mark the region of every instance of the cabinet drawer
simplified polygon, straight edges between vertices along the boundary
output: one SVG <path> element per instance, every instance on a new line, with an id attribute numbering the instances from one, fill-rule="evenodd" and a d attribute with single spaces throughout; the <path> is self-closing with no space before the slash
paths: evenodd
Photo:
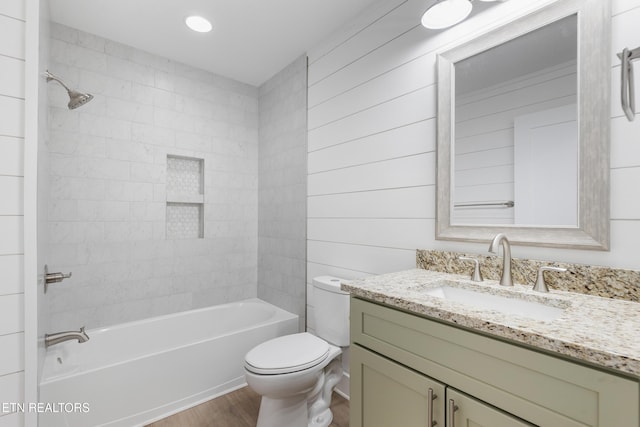
<path id="1" fill-rule="evenodd" d="M 366 301 L 352 297 L 351 310 L 351 333 L 352 341 L 449 385 L 535 424 L 543 426 L 595 426 L 638 427 L 640 420 L 639 409 L 640 394 L 638 382 L 525 348 Z"/>

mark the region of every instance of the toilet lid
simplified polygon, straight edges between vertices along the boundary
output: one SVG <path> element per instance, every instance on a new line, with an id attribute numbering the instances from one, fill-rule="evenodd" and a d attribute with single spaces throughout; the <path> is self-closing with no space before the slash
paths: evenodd
<path id="1" fill-rule="evenodd" d="M 310 368 L 320 363 L 327 358 L 329 351 L 329 344 L 325 341 L 307 332 L 279 337 L 260 344 L 248 352 L 245 358 L 245 366 L 250 371 L 259 374 L 278 374 L 294 372 Z"/>

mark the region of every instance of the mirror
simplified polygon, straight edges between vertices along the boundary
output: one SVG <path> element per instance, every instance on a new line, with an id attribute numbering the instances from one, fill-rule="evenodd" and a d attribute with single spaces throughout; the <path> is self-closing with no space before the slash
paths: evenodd
<path id="1" fill-rule="evenodd" d="M 497 232 L 505 232 L 513 244 L 607 250 L 609 242 L 609 105 L 610 71 L 609 67 L 610 13 L 608 2 L 560 0 L 469 42 L 438 55 L 438 150 L 436 239 L 488 242 Z"/>

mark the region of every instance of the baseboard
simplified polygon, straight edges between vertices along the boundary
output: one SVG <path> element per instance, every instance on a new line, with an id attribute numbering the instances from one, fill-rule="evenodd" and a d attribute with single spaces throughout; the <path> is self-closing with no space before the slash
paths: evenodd
<path id="1" fill-rule="evenodd" d="M 350 400 L 350 387 L 349 389 L 350 381 L 350 376 L 348 372 L 343 372 L 343 376 L 336 386 L 334 390 L 335 392 L 344 398 L 348 400 Z"/>

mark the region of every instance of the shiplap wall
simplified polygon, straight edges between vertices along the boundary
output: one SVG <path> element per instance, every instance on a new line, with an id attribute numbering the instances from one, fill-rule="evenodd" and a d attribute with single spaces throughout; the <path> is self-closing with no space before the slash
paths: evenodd
<path id="1" fill-rule="evenodd" d="M 552 67 L 493 86 L 468 93 L 456 97 L 455 156 L 455 182 L 454 197 L 455 203 L 478 203 L 513 200 L 517 198 L 514 189 L 514 123 L 516 118 L 527 114 L 576 103 L 576 90 L 577 86 L 576 63 L 574 62 Z M 452 211 L 454 224 L 514 224 L 514 208 L 494 207 L 475 208 L 459 208 Z"/>
<path id="2" fill-rule="evenodd" d="M 430 31 L 418 25 L 426 1 L 382 1 L 317 48 L 309 52 L 308 212 L 307 271 L 308 282 L 316 275 L 330 274 L 348 279 L 415 267 L 415 248 L 451 250 L 486 253 L 488 244 L 435 241 L 435 77 L 436 51 L 445 50 L 549 2 L 516 0 L 502 3 L 459 25 L 443 31 Z M 636 247 L 640 232 L 640 200 L 635 189 L 640 177 L 640 120 L 630 123 L 623 116 L 619 103 L 620 66 L 615 54 L 625 47 L 634 48 L 640 45 L 640 33 L 636 30 L 640 17 L 640 0 L 613 0 L 611 70 L 612 74 L 611 203 L 611 251 L 605 252 L 525 247 L 513 247 L 513 256 L 518 257 L 565 261 L 634 269 L 640 268 Z M 308 311 L 313 311 L 313 293 L 309 288 Z"/>
<path id="3" fill-rule="evenodd" d="M 15 403 L 24 401 L 24 327 L 23 232 L 24 133 L 25 67 L 25 2 L 20 0 L 5 0 L 0 3 L 0 193 L 0 269 L 2 276 L 0 283 L 0 402 Z M 24 425 L 23 413 L 7 411 L 0 408 L 0 427 L 15 427 Z"/>

